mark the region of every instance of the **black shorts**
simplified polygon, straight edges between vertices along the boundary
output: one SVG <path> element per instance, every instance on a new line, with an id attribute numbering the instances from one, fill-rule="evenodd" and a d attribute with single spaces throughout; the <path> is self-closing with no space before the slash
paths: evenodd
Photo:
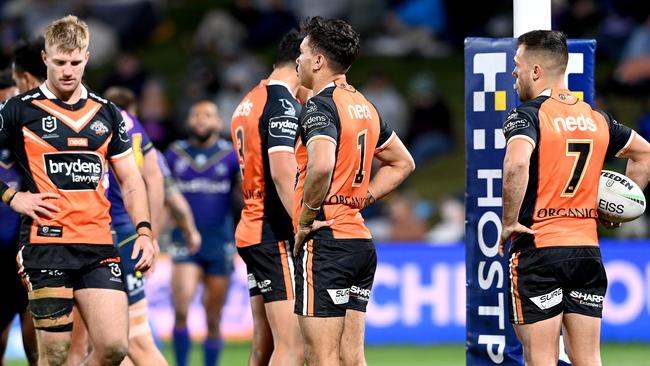
<path id="1" fill-rule="evenodd" d="M 294 262 L 292 253 L 293 247 L 292 241 L 281 241 L 277 242 L 258 244 L 250 246 L 238 248 L 238 253 L 246 264 L 247 268 L 249 293 L 251 297 L 258 295 L 262 295 L 265 303 L 284 300 L 293 300 L 295 288 L 294 281 Z"/>
<path id="2" fill-rule="evenodd" d="M 36 328 L 49 331 L 68 331 L 72 329 L 72 321 L 73 291 L 88 288 L 110 289 L 125 292 L 122 276 L 123 271 L 119 254 L 116 248 L 112 245 L 74 244 L 33 244 L 23 246 L 19 252 L 17 259 L 21 277 L 28 292 L 30 307 Z"/>
<path id="3" fill-rule="evenodd" d="M 309 241 L 302 246 L 295 261 L 296 267 L 296 294 L 295 313 L 299 315 L 321 317 L 343 317 L 348 309 L 365 312 L 369 300 L 377 263 L 377 258 L 374 243 L 370 240 L 361 239 L 327 240 L 314 239 Z"/>
<path id="4" fill-rule="evenodd" d="M 569 246 L 538 248 L 511 253 L 510 262 L 509 300 L 510 322 L 514 324 L 528 324 L 551 318 L 561 313 L 575 313 L 587 316 L 601 318 L 604 299 L 607 287 L 607 279 L 599 248 L 592 246 Z"/>
<path id="5" fill-rule="evenodd" d="M 0 293 L 3 297 L 2 304 L 0 307 L 0 329 L 4 329 L 4 327 L 12 321 L 16 314 L 21 313 L 26 310 L 28 303 L 27 293 L 21 282 L 16 262 L 16 257 L 18 250 L 17 240 L 16 243 L 11 244 L 7 243 L 1 243 L 0 252 Z"/>

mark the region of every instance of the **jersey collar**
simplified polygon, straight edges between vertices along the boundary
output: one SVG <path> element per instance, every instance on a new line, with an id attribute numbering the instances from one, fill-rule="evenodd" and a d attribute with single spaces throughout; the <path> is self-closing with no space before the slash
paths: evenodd
<path id="1" fill-rule="evenodd" d="M 293 92 L 288 84 L 282 81 L 273 79 L 269 79 L 268 83 L 267 85 L 269 86 L 273 85 L 277 85 L 285 87 L 289 92 L 290 94 L 295 96 Z"/>
<path id="2" fill-rule="evenodd" d="M 43 94 L 44 95 L 49 99 L 58 99 L 49 89 L 46 84 L 46 82 L 43 82 L 39 87 L 39 88 Z M 81 95 L 80 99 L 87 99 L 88 97 L 88 92 L 84 85 L 82 83 L 81 85 Z"/>

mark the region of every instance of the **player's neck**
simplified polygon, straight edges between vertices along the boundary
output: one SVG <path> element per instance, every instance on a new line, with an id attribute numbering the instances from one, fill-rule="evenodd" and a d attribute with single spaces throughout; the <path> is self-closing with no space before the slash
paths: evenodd
<path id="1" fill-rule="evenodd" d="M 320 78 L 318 74 L 315 75 L 313 85 L 313 90 L 315 96 L 322 91 L 329 84 L 340 78 L 345 78 L 345 74 L 340 73 L 332 74 L 331 73 L 324 75 Z"/>
<path id="2" fill-rule="evenodd" d="M 548 80 L 538 86 L 536 86 L 534 91 L 536 96 L 539 95 L 546 90 L 552 90 L 554 89 L 559 90 L 564 89 L 568 89 L 568 88 L 564 80 L 564 75 Z"/>
<path id="3" fill-rule="evenodd" d="M 295 96 L 297 89 L 299 85 L 299 80 L 296 71 L 295 66 L 286 65 L 288 66 L 275 67 L 267 79 L 280 81 L 286 83 L 289 87 Z"/>
<path id="4" fill-rule="evenodd" d="M 48 89 L 56 98 L 67 104 L 74 104 L 78 102 L 81 98 L 82 91 L 82 87 L 81 82 L 74 91 L 70 92 L 64 92 L 54 87 L 50 81 L 46 80 L 45 82 Z"/>
<path id="5" fill-rule="evenodd" d="M 211 135 L 208 139 L 202 141 L 194 137 L 191 137 L 189 141 L 192 146 L 203 149 L 208 148 L 212 146 L 217 143 L 218 137 L 218 133 L 217 135 L 216 133 Z"/>

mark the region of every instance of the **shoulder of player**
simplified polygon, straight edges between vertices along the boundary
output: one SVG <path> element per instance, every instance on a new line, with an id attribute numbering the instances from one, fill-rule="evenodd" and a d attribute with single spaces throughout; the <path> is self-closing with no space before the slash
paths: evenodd
<path id="1" fill-rule="evenodd" d="M 217 142 L 217 147 L 218 147 L 220 151 L 229 151 L 234 150 L 234 146 L 233 145 L 230 141 L 220 138 Z"/>
<path id="2" fill-rule="evenodd" d="M 524 119 L 530 122 L 537 123 L 538 119 L 539 111 L 542 105 L 549 97 L 545 96 L 541 96 L 525 102 L 510 110 L 506 118 L 506 122 L 513 120 L 519 120 Z"/>
<path id="3" fill-rule="evenodd" d="M 173 155 L 177 155 L 182 152 L 186 151 L 190 146 L 189 141 L 187 140 L 176 140 L 170 144 L 165 154 L 168 157 L 173 154 Z"/>

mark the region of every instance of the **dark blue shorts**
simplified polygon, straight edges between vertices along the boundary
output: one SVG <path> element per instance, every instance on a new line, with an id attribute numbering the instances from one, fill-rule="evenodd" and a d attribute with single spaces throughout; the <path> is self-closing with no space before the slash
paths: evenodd
<path id="1" fill-rule="evenodd" d="M 171 252 L 174 263 L 193 263 L 201 267 L 205 275 L 222 276 L 229 276 L 233 270 L 233 256 L 236 250 L 233 241 L 226 241 L 220 236 L 212 235 L 201 232 L 202 242 L 200 249 L 195 255 L 189 255 L 185 242 L 175 240 L 173 251 Z"/>
<path id="2" fill-rule="evenodd" d="M 123 279 L 126 291 L 128 295 L 128 304 L 132 305 L 145 298 L 144 276 L 141 272 L 135 270 L 135 266 L 140 258 L 140 254 L 135 260 L 131 259 L 134 243 L 138 236 L 133 225 L 128 224 L 113 227 L 114 242 L 119 252 L 123 268 Z"/>

